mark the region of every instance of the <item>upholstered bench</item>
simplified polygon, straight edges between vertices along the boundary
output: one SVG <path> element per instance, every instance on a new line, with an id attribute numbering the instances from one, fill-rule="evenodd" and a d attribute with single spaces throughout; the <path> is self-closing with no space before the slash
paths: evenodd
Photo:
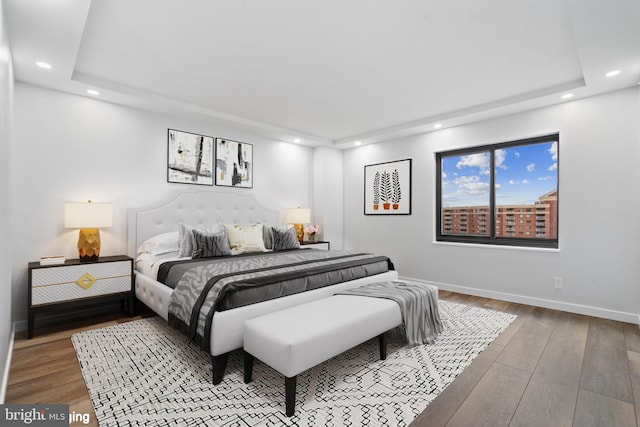
<path id="1" fill-rule="evenodd" d="M 379 337 L 381 359 L 386 359 L 386 341 L 383 333 L 403 323 L 399 305 L 395 302 L 388 299 L 348 295 L 335 295 L 329 297 L 248 320 L 244 325 L 245 370 L 244 379 L 246 384 L 252 380 L 253 357 L 257 358 L 285 376 L 285 388 L 286 416 L 292 416 L 295 410 L 296 376 L 306 370 L 377 336 Z"/>

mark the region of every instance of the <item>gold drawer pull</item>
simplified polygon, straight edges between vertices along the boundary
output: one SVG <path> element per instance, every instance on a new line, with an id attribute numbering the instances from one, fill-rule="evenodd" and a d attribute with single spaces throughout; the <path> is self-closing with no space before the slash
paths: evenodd
<path id="1" fill-rule="evenodd" d="M 97 279 L 87 272 L 85 272 L 76 282 L 77 284 L 86 290 L 87 290 L 92 286 L 94 285 Z"/>

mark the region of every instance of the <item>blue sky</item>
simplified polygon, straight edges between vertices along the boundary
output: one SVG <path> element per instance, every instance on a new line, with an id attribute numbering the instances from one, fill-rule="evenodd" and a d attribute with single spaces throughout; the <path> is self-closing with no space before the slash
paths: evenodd
<path id="1" fill-rule="evenodd" d="M 557 173 L 558 145 L 555 141 L 497 149 L 496 152 L 496 201 L 497 205 L 531 204 L 535 203 L 539 197 L 557 188 Z M 462 206 L 489 206 L 489 152 L 484 152 L 470 155 L 442 157 L 442 203 L 443 207 Z"/>

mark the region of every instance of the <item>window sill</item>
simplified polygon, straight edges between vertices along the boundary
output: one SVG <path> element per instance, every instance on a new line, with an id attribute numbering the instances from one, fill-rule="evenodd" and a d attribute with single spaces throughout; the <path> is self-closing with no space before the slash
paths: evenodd
<path id="1" fill-rule="evenodd" d="M 453 246 L 469 248 L 498 249 L 508 250 L 512 250 L 529 251 L 536 252 L 559 253 L 561 248 L 547 248 L 541 247 L 521 246 L 501 245 L 487 244 L 455 242 L 443 241 L 438 241 L 434 240 L 433 243 L 434 245 L 445 246 Z"/>

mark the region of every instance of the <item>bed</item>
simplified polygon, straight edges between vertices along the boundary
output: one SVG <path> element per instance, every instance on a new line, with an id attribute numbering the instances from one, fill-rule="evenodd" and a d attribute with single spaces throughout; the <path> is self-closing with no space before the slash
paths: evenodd
<path id="1" fill-rule="evenodd" d="M 232 224 L 282 224 L 281 213 L 263 206 L 250 195 L 235 192 L 217 191 L 185 191 L 175 193 L 160 201 L 151 205 L 129 209 L 128 214 L 128 239 L 127 246 L 128 254 L 135 259 L 141 245 L 152 237 L 176 231 L 177 224 L 181 222 L 195 226 L 205 226 L 214 220 Z M 207 336 L 208 350 L 212 357 L 213 369 L 213 381 L 215 385 L 222 381 L 229 352 L 243 347 L 243 326 L 245 320 L 289 307 L 332 295 L 343 290 L 384 280 L 397 280 L 397 273 L 390 269 L 389 271 L 294 294 L 212 313 L 210 332 Z M 170 319 L 169 306 L 174 290 L 156 280 L 154 272 L 136 261 L 135 282 L 135 293 L 137 298 L 166 320 Z M 303 249 L 300 253 L 309 251 L 326 252 L 315 249 Z"/>

